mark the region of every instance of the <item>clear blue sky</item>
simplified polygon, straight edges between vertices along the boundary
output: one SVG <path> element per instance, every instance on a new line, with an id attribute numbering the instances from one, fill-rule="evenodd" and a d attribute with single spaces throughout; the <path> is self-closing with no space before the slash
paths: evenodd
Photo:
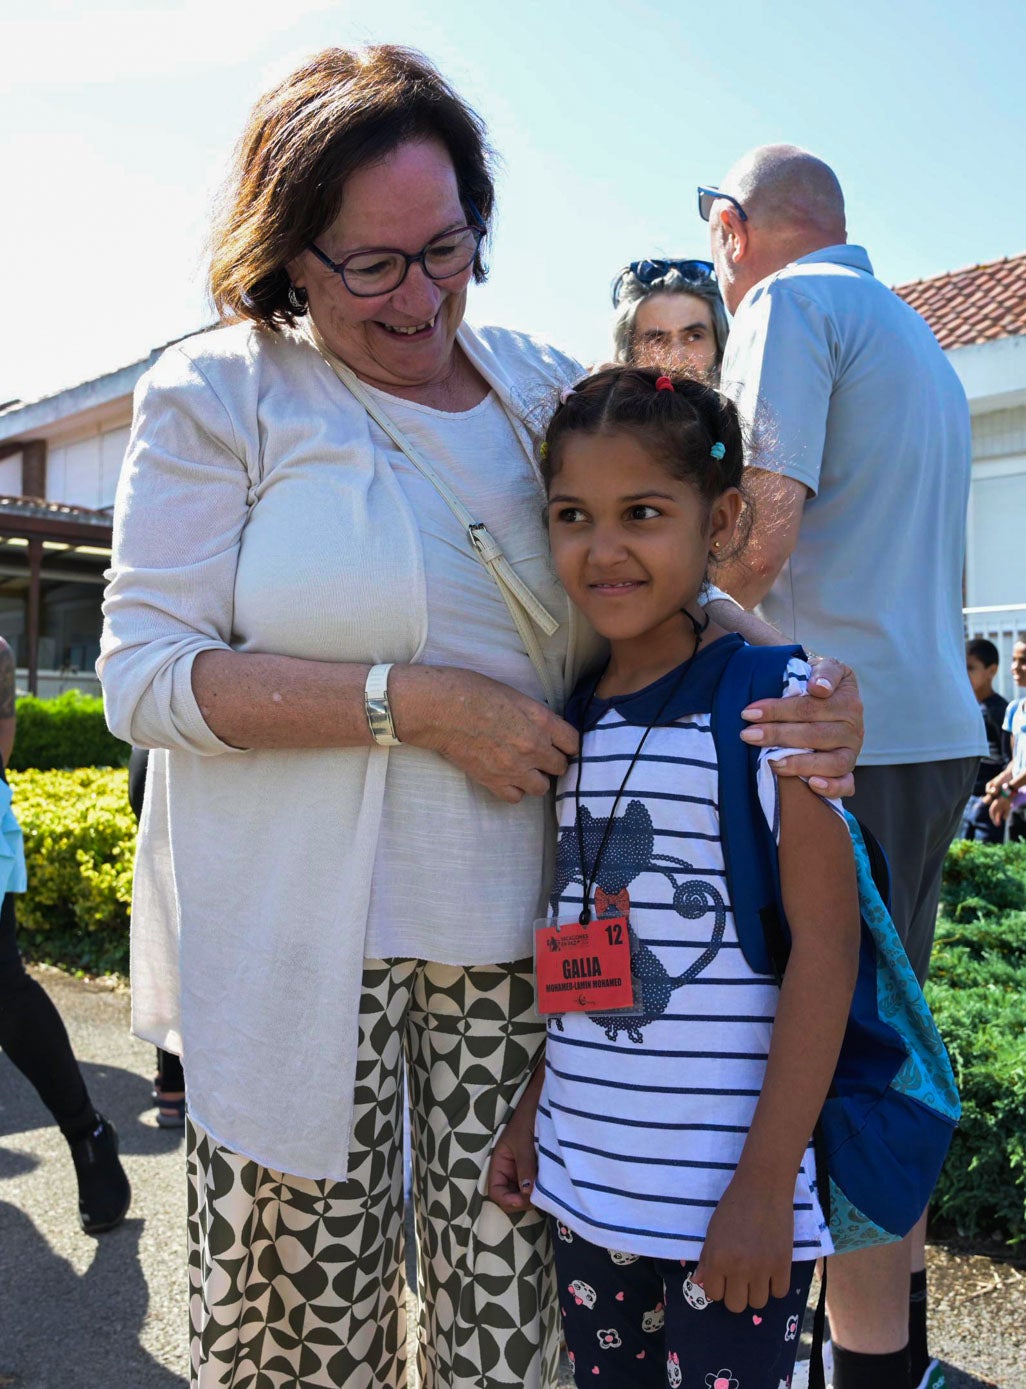
<path id="1" fill-rule="evenodd" d="M 5 132 L 0 248 L 8 329 L 0 339 L 0 399 L 34 397 L 113 369 L 208 321 L 203 285 L 203 243 L 210 201 L 249 106 L 260 91 L 306 55 L 330 44 L 399 41 L 424 50 L 486 119 L 501 162 L 490 284 L 472 293 L 469 316 L 538 332 L 588 360 L 605 355 L 608 343 L 608 283 L 621 263 L 647 253 L 707 255 L 706 230 L 694 211 L 694 185 L 717 180 L 752 145 L 781 139 L 805 145 L 834 165 L 848 197 L 850 239 L 866 244 L 880 276 L 891 284 L 1026 250 L 1025 107 L 1026 21 L 1021 3 L 1004 0 L 972 7 L 947 0 L 737 1 L 721 7 L 666 0 L 643 4 L 547 0 L 393 0 L 375 5 L 323 0 L 114 0 L 7 0 L 0 26 L 0 123 Z"/>

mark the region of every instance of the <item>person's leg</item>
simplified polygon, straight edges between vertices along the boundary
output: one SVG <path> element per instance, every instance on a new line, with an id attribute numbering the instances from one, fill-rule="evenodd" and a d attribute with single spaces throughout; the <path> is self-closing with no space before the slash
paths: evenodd
<path id="1" fill-rule="evenodd" d="M 813 1260 L 792 1264 L 791 1287 L 785 1297 L 771 1298 L 762 1309 L 731 1312 L 722 1302 L 709 1302 L 696 1294 L 690 1279 L 696 1266 L 659 1261 L 665 1294 L 664 1367 L 667 1384 L 680 1389 L 777 1389 L 780 1384 L 790 1384 L 799 1344 L 802 1320 L 815 1265 Z"/>
<path id="2" fill-rule="evenodd" d="M 555 1384 L 558 1355 L 558 1324 L 546 1217 L 533 1209 L 510 1217 L 484 1195 L 485 1176 L 494 1139 L 541 1054 L 545 1029 L 535 1013 L 532 960 L 465 968 L 428 963 L 419 977 L 410 1013 L 408 1064 L 418 1256 L 418 1287 L 421 1301 L 418 1367 L 421 1389 L 548 1389 Z"/>
<path id="3" fill-rule="evenodd" d="M 550 1218 L 562 1326 L 577 1386 L 592 1386 L 598 1376 L 604 1389 L 661 1389 L 666 1383 L 666 1359 L 663 1334 L 665 1316 L 663 1279 L 659 1263 L 653 1259 L 619 1254 L 592 1244 Z"/>
<path id="4" fill-rule="evenodd" d="M 165 1128 L 179 1128 L 185 1125 L 185 1083 L 181 1060 L 176 1054 L 157 1048 L 157 1071 L 154 1088 L 154 1097 L 157 1107 L 157 1124 Z"/>
<path id="5" fill-rule="evenodd" d="M 17 925 L 13 894 L 6 894 L 0 907 L 0 1047 L 33 1085 L 68 1142 L 76 1172 L 80 1223 L 87 1234 L 100 1234 L 117 1226 L 126 1214 L 132 1197 L 128 1179 L 118 1157 L 118 1140 L 113 1125 L 94 1109 L 60 1015 L 48 994 L 24 969 L 16 938 Z"/>
<path id="6" fill-rule="evenodd" d="M 270 1170 L 224 1147 L 187 1120 L 188 1214 L 192 1389 L 237 1389 L 253 1385 L 301 1384 L 308 1389 L 406 1389 L 406 1288 L 404 1265 L 402 1142 L 402 1036 L 417 961 L 365 961 L 349 1176 L 346 1181 L 309 1180 Z"/>
<path id="7" fill-rule="evenodd" d="M 928 971 L 945 854 L 956 832 L 974 772 L 974 759 L 959 759 L 938 763 L 856 769 L 856 792 L 849 807 L 872 830 L 887 853 L 892 880 L 891 912 L 918 978 L 924 980 Z M 909 1303 L 912 1250 L 910 1237 L 903 1241 L 829 1259 L 828 1307 L 835 1358 L 834 1389 L 907 1389 L 908 1381 Z"/>

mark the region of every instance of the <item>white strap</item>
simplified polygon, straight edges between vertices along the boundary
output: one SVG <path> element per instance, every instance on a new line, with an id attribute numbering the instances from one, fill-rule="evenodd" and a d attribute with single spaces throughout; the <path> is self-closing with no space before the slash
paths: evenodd
<path id="1" fill-rule="evenodd" d="M 386 414 L 347 365 L 329 349 L 310 318 L 306 322 L 311 339 L 319 352 L 341 381 L 426 480 L 433 485 L 465 531 L 475 553 L 495 581 L 537 674 L 549 706 L 558 710 L 562 705 L 562 690 L 555 685 L 531 622 L 549 636 L 556 632 L 560 624 L 513 569 L 498 543 L 482 522 L 476 521 L 458 496 L 417 452 L 408 438 Z"/>

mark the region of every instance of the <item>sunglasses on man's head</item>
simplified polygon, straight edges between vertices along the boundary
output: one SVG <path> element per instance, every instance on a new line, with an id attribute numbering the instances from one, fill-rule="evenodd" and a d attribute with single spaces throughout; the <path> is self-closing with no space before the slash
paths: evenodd
<path id="1" fill-rule="evenodd" d="M 717 199 L 722 199 L 732 204 L 742 221 L 748 221 L 747 214 L 739 201 L 734 197 L 715 188 L 699 186 L 697 190 L 699 214 L 702 220 L 709 222 L 713 205 Z"/>
<path id="2" fill-rule="evenodd" d="M 617 307 L 623 295 L 626 279 L 630 275 L 646 286 L 666 276 L 670 271 L 675 270 L 687 281 L 697 284 L 715 280 L 713 262 L 694 259 L 653 258 L 633 262 L 623 268 L 614 279 L 611 289 L 613 306 Z"/>

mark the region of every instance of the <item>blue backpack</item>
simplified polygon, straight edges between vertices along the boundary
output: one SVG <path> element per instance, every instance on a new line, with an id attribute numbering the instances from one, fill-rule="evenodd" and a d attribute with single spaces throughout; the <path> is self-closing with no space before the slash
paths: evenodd
<path id="1" fill-rule="evenodd" d="M 960 1115 L 960 1103 L 949 1059 L 888 910 L 889 876 L 883 852 L 869 831 L 848 814 L 857 872 L 861 921 L 860 961 L 852 1004 L 835 1074 L 815 1134 L 818 1195 L 837 1253 L 897 1240 L 910 1232 L 926 1208 Z M 712 726 L 719 767 L 720 825 L 729 891 L 741 947 L 753 971 L 782 978 L 791 942 L 782 903 L 776 843 L 758 802 L 756 777 L 759 749 L 741 742 L 742 710 L 755 699 L 780 697 L 788 660 L 805 655 L 800 647 L 745 647 L 739 649 L 725 667 L 713 699 Z"/>

